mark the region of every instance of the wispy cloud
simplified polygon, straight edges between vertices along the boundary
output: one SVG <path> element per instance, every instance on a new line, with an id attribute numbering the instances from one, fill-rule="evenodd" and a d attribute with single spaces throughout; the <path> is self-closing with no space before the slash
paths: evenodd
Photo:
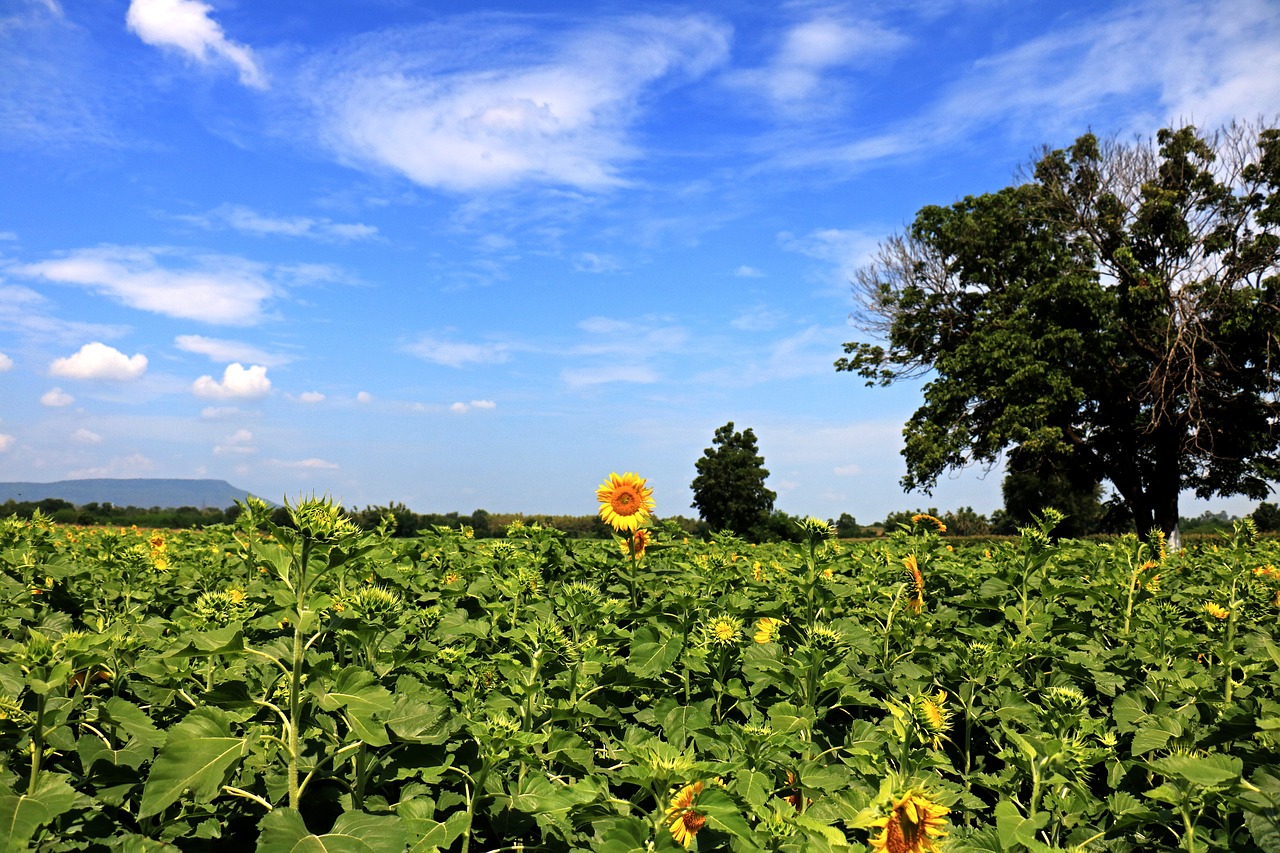
<path id="1" fill-rule="evenodd" d="M 206 356 L 211 360 L 218 363 L 245 362 L 260 364 L 269 367 L 287 364 L 294 360 L 292 356 L 278 353 L 270 353 L 260 348 L 242 341 L 213 338 L 197 335 L 180 335 L 175 338 L 174 344 L 180 350 Z"/>
<path id="2" fill-rule="evenodd" d="M 224 255 L 192 255 L 177 250 L 119 246 L 105 246 L 71 251 L 57 258 L 15 267 L 17 273 L 54 282 L 86 287 L 133 308 L 163 315 L 215 324 L 251 325 L 260 321 L 265 303 L 276 294 L 277 288 L 266 279 L 264 266 L 237 257 Z"/>
<path id="3" fill-rule="evenodd" d="M 494 364 L 506 362 L 509 357 L 509 346 L 501 343 L 487 343 L 479 344 L 442 340 L 432 336 L 423 336 L 418 340 L 402 348 L 405 352 L 427 361 L 446 366 L 458 368 L 468 364 Z"/>
<path id="4" fill-rule="evenodd" d="M 97 341 L 83 345 L 79 351 L 70 356 L 56 359 L 49 366 L 49 375 L 84 380 L 129 380 L 139 378 L 147 371 L 148 358 L 140 353 L 130 356 Z"/>
<path id="5" fill-rule="evenodd" d="M 478 15 L 435 27 L 374 34 L 313 62 L 302 82 L 305 97 L 312 99 L 322 141 L 347 162 L 400 173 L 422 186 L 464 191 L 495 188 L 530 182 L 595 190 L 623 184 L 622 165 L 639 154 L 627 133 L 642 110 L 642 100 L 665 80 L 698 77 L 727 57 L 729 28 L 710 18 L 692 15 L 676 17 L 635 16 L 588 24 L 567 20 L 554 27 L 529 28 L 514 16 Z"/>
<path id="6" fill-rule="evenodd" d="M 837 77 L 835 73 L 841 68 L 873 62 L 900 49 L 910 41 L 900 33 L 872 21 L 853 19 L 832 11 L 825 12 L 795 23 L 784 30 L 775 51 L 766 64 L 758 68 L 742 69 L 726 74 L 725 79 L 732 86 L 758 93 L 778 109 L 793 115 L 802 109 L 806 117 L 829 113 L 844 101 L 845 90 L 851 85 L 850 79 Z"/>
<path id="7" fill-rule="evenodd" d="M 290 460 L 272 459 L 269 464 L 275 467 L 298 470 L 332 470 L 340 467 L 337 463 L 313 457 L 299 460 Z"/>
<path id="8" fill-rule="evenodd" d="M 13 367 L 13 359 L 3 353 L 0 353 L 0 373 L 7 372 Z"/>
<path id="9" fill-rule="evenodd" d="M 226 228 L 252 236 L 269 237 L 277 236 L 302 238 L 331 242 L 351 242 L 378 239 L 378 227 L 361 223 L 335 222 L 325 217 L 279 216 L 258 212 L 244 205 L 224 204 L 203 215 L 186 215 L 177 217 L 183 221 L 211 230 Z"/>
<path id="10" fill-rule="evenodd" d="M 120 337 L 126 334 L 128 330 L 121 326 L 63 320 L 53 314 L 53 304 L 38 292 L 24 286 L 0 284 L 0 328 L 18 333 L 46 344 L 73 345 L 88 338 L 109 339 Z"/>
<path id="11" fill-rule="evenodd" d="M 788 167 L 859 166 L 884 159 L 916 155 L 994 133 L 1018 144 L 1065 143 L 1088 128 L 1100 133 L 1151 134 L 1159 127 L 1188 122 L 1207 128 L 1236 118 L 1273 117 L 1280 113 L 1280 18 L 1270 0 L 1145 0 L 1097 16 L 1083 11 L 1057 16 L 1044 33 L 975 60 L 949 84 L 938 88 L 937 98 L 890 126 L 854 125 L 856 136 L 840 141 L 787 137 L 779 143 L 775 162 Z"/>
<path id="12" fill-rule="evenodd" d="M 13 435 L 0 433 L 0 452 L 7 452 L 13 447 L 16 441 L 15 437 Z"/>
<path id="13" fill-rule="evenodd" d="M 570 368 L 562 371 L 561 378 L 571 389 L 618 382 L 644 384 L 651 384 L 659 381 L 660 377 L 657 371 L 644 365 L 617 365 L 613 366 L 582 368 Z"/>
<path id="14" fill-rule="evenodd" d="M 145 43 L 165 49 L 174 49 L 203 64 L 210 63 L 215 57 L 228 61 L 238 69 L 241 83 L 252 88 L 267 89 L 267 81 L 250 48 L 227 38 L 221 26 L 209 16 L 213 8 L 198 0 L 132 0 L 126 15 L 127 26 Z"/>

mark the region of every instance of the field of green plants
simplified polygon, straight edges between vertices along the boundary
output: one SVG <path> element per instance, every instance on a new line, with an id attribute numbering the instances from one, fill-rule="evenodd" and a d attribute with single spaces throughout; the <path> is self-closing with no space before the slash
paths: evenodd
<path id="1" fill-rule="evenodd" d="M 63 527 L 43 518 L 0 520 L 0 850 L 244 850 L 275 851 L 755 850 L 1022 851 L 1280 850 L 1280 545 L 1240 522 L 1233 535 L 1168 554 L 1160 537 L 1054 542 L 1051 516 L 1013 541 L 953 542 L 930 515 L 873 542 L 842 543 L 811 518 L 802 545 L 753 546 L 724 535 L 702 543 L 640 515 L 604 515 L 621 533 L 618 542 L 573 541 L 540 526 L 513 525 L 502 540 L 479 540 L 441 527 L 408 540 L 356 529 L 329 500 L 307 499 L 292 507 L 293 526 L 277 527 L 252 503 L 233 525 L 183 532 Z"/>

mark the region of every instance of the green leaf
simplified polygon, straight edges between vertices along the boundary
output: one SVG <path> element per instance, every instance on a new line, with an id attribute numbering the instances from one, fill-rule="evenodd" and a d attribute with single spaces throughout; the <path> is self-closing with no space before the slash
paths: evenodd
<path id="1" fill-rule="evenodd" d="M 200 708 L 190 712 L 185 719 L 171 728 L 165 743 L 152 767 L 143 791 L 139 817 L 143 818 L 158 814 L 181 797 L 189 788 L 197 802 L 209 802 L 216 797 L 229 769 L 246 751 L 245 739 L 231 735 L 227 714 L 215 708 Z"/>
<path id="2" fill-rule="evenodd" d="M 1188 756 L 1178 755 L 1164 757 L 1152 763 L 1152 768 L 1166 777 L 1175 776 L 1202 787 L 1216 787 L 1239 779 L 1243 770 L 1243 762 L 1239 757 L 1218 754 L 1203 756 Z"/>
<path id="3" fill-rule="evenodd" d="M 256 853 L 402 853 L 408 842 L 401 818 L 390 815 L 372 815 L 360 812 L 347 812 L 340 815 L 329 832 L 318 836 L 309 832 L 300 814 L 295 809 L 281 808 L 268 813 L 259 824 L 261 832 Z"/>
<path id="4" fill-rule="evenodd" d="M 400 695 L 392 708 L 384 717 L 385 724 L 399 740 L 425 744 L 440 744 L 447 741 L 455 726 L 450 724 L 450 720 L 452 709 L 450 705 L 422 701 L 418 696 Z M 442 701 L 447 703 L 448 699 L 442 695 Z"/>
<path id="5" fill-rule="evenodd" d="M 1049 817 L 1048 813 L 1040 813 L 1031 818 L 1024 818 L 1016 805 L 1007 800 L 1001 800 L 995 807 L 996 826 L 1001 845 L 1006 850 L 1013 850 L 1019 846 L 1036 847 L 1039 843 L 1035 837 L 1036 832 L 1048 823 Z"/>
<path id="6" fill-rule="evenodd" d="M 642 678 L 653 678 L 669 669 L 679 656 L 684 640 L 679 636 L 661 632 L 655 625 L 644 625 L 636 630 L 632 638 L 631 651 L 626 668 L 635 675 Z"/>
<path id="7" fill-rule="evenodd" d="M 395 705 L 390 691 L 378 684 L 376 675 L 358 666 L 349 666 L 340 671 L 329 689 L 316 691 L 322 709 L 329 711 L 345 708 L 355 713 L 368 716 L 380 712 L 389 712 Z"/>
<path id="8" fill-rule="evenodd" d="M 158 747 L 164 743 L 165 734 L 155 726 L 150 717 L 136 705 L 114 695 L 102 705 L 101 712 L 106 719 L 116 724 L 141 746 Z"/>
<path id="9" fill-rule="evenodd" d="M 47 772 L 41 774 L 34 789 L 25 794 L 0 796 L 0 849 L 8 851 L 24 850 L 27 843 L 41 827 L 51 822 L 74 806 L 77 794 L 64 776 Z"/>
<path id="10" fill-rule="evenodd" d="M 184 641 L 169 650 L 162 656 L 168 658 L 197 657 L 243 652 L 243 626 L 235 624 L 230 626 L 205 632 L 199 632 L 183 635 Z"/>

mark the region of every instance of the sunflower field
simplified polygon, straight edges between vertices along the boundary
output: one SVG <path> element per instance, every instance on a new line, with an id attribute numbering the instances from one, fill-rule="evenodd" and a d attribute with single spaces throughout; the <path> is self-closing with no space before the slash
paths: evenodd
<path id="1" fill-rule="evenodd" d="M 613 475 L 596 494 L 616 542 L 568 540 L 552 529 L 514 524 L 503 539 L 479 540 L 443 527 L 406 540 L 357 529 L 330 500 L 304 498 L 290 507 L 291 526 L 271 525 L 266 507 L 251 500 L 235 524 L 184 532 L 62 527 L 45 518 L 0 520 L 0 849 L 51 851 L 600 851 L 1161 851 L 1280 850 L 1280 545 L 1241 522 L 1231 536 L 1168 554 L 1160 537 L 1055 542 L 1052 514 L 1013 541 L 954 542 L 930 515 L 872 542 L 839 543 L 823 521 L 806 520 L 802 545 L 752 546 L 728 536 L 696 542 L 653 518 L 650 493 L 642 478 Z"/>

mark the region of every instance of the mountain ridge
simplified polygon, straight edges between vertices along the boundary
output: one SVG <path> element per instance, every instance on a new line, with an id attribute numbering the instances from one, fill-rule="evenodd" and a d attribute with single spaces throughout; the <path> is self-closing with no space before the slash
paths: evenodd
<path id="1" fill-rule="evenodd" d="M 33 502 L 52 498 L 65 500 L 77 506 L 93 503 L 121 506 L 175 508 L 187 506 L 203 509 L 211 507 L 224 509 L 251 496 L 250 492 L 237 488 L 224 480 L 215 479 L 145 478 L 90 478 L 45 482 L 0 482 L 0 501 Z"/>

